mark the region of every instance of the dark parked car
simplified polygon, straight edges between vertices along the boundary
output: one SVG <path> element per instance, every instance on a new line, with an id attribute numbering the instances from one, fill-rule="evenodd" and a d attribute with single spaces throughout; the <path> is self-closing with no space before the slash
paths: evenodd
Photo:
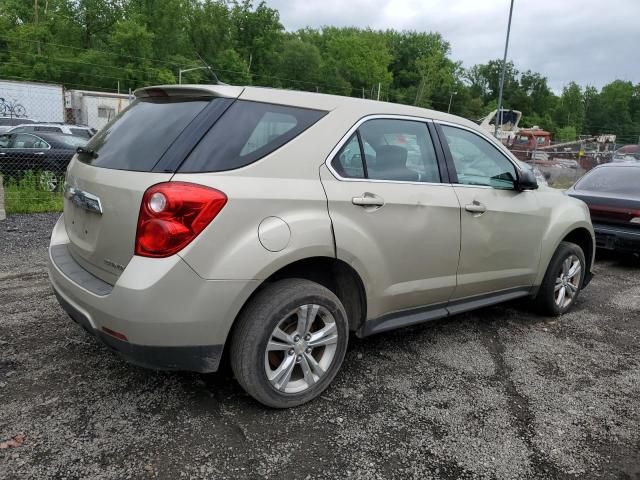
<path id="1" fill-rule="evenodd" d="M 68 135 L 38 132 L 38 134 L 26 133 L 10 133 L 0 134 L 0 172 L 6 178 L 20 178 L 28 171 L 32 171 L 38 175 L 41 187 L 51 191 L 58 187 L 60 178 L 64 173 L 69 162 L 76 152 L 77 148 L 86 144 L 87 138 Z"/>
<path id="2" fill-rule="evenodd" d="M 594 229 L 596 235 L 597 247 L 612 250 L 636 253 L 640 253 L 640 163 L 610 163 L 596 167 L 583 176 L 574 186 L 567 190 L 567 194 L 586 202 L 589 208 Z"/>

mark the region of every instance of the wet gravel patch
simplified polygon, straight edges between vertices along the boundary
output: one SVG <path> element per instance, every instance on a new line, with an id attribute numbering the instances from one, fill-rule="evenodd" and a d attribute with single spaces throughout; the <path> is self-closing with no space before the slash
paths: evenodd
<path id="1" fill-rule="evenodd" d="M 343 368 L 332 387 L 313 403 L 288 411 L 274 411 L 258 405 L 237 386 L 228 371 L 207 375 L 155 372 L 128 365 L 101 346 L 66 317 L 49 288 L 46 273 L 46 245 L 57 215 L 11 216 L 0 224 L 0 443 L 21 433 L 25 439 L 20 447 L 0 449 L 0 479 L 173 479 L 344 478 L 367 479 L 531 479 L 640 478 L 640 263 L 605 255 L 596 265 L 596 276 L 572 312 L 558 319 L 530 314 L 524 304 L 514 303 L 488 308 L 448 320 L 352 341 Z"/>

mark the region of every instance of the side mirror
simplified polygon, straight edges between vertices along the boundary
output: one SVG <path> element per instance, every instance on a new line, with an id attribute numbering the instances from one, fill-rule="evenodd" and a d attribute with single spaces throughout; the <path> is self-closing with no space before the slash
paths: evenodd
<path id="1" fill-rule="evenodd" d="M 538 183 L 534 172 L 528 168 L 518 172 L 518 181 L 517 179 L 516 189 L 520 191 L 530 190 L 534 190 L 538 188 Z"/>

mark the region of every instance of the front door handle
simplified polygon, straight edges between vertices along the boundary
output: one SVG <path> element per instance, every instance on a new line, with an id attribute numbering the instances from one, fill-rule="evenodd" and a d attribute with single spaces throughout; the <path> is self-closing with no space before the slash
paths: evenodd
<path id="1" fill-rule="evenodd" d="M 486 212 L 486 206 L 479 202 L 474 200 L 473 203 L 465 205 L 465 210 L 472 213 L 479 213 L 481 214 Z"/>
<path id="2" fill-rule="evenodd" d="M 44 154 L 44 152 L 35 152 L 34 155 L 39 156 L 43 156 Z"/>
<path id="3" fill-rule="evenodd" d="M 384 200 L 380 197 L 376 195 L 372 194 L 366 191 L 362 196 L 352 198 L 352 202 L 354 205 L 366 207 L 382 207 L 384 204 Z"/>

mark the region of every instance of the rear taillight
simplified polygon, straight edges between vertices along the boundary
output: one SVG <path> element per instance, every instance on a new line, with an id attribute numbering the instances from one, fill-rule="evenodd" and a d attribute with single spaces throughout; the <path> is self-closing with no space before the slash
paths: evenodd
<path id="1" fill-rule="evenodd" d="M 589 205 L 589 209 L 591 214 L 592 219 L 600 219 L 621 222 L 640 223 L 640 220 L 636 220 L 640 217 L 640 210 L 636 210 L 622 207 L 615 207 L 604 205 Z"/>
<path id="2" fill-rule="evenodd" d="M 166 257 L 174 254 L 182 249 L 192 241 L 217 215 L 228 201 L 225 194 L 217 190 L 199 185 L 181 182 L 168 182 L 152 186 L 145 192 L 140 209 L 136 235 L 135 250 L 136 255 L 148 257 Z"/>

